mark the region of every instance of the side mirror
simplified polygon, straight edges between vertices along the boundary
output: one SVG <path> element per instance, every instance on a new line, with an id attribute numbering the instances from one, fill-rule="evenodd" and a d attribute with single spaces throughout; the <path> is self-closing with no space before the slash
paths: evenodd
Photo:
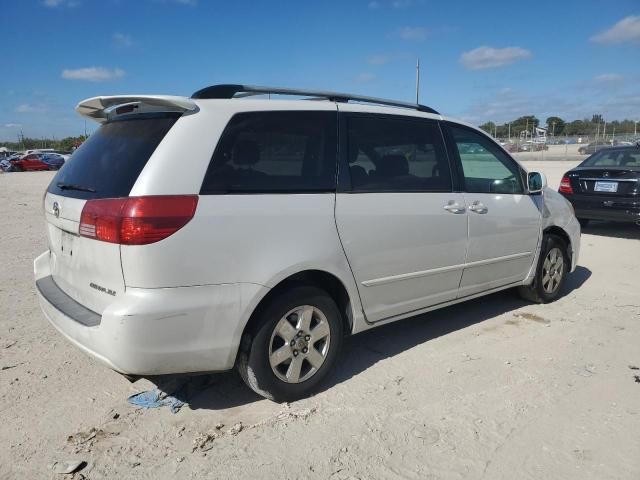
<path id="1" fill-rule="evenodd" d="M 528 194 L 540 194 L 547 185 L 547 181 L 545 175 L 539 172 L 529 172 L 527 177 L 528 183 Z"/>

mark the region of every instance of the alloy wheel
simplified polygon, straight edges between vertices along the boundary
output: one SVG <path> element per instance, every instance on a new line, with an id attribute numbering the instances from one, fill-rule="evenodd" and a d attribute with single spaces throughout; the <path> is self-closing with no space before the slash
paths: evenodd
<path id="1" fill-rule="evenodd" d="M 553 293 L 559 287 L 562 277 L 564 266 L 564 257 L 562 251 L 557 247 L 553 247 L 547 254 L 543 263 L 542 272 L 542 286 L 544 291 L 549 294 Z"/>
<path id="2" fill-rule="evenodd" d="M 277 323 L 271 336 L 269 344 L 269 363 L 274 374 L 281 380 L 288 383 L 302 383 L 316 374 L 325 361 L 329 350 L 331 333 L 328 321 L 323 312 L 315 306 L 303 305 L 288 311 Z"/>

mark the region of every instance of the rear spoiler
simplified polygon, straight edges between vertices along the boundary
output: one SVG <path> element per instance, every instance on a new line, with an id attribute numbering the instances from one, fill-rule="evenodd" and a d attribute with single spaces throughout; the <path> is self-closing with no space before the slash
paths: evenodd
<path id="1" fill-rule="evenodd" d="M 108 118 L 109 113 L 108 109 L 115 106 L 135 103 L 159 107 L 168 107 L 173 111 L 196 111 L 198 108 L 194 101 L 188 98 L 179 96 L 145 95 L 132 95 L 130 96 L 100 96 L 87 99 L 79 103 L 76 107 L 76 111 L 81 115 L 101 123 L 105 122 Z"/>

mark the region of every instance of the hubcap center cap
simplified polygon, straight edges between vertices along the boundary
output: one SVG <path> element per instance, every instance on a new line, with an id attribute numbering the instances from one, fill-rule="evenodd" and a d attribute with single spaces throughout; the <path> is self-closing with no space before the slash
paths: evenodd
<path id="1" fill-rule="evenodd" d="M 294 346 L 295 349 L 302 350 L 308 347 L 308 342 L 304 340 L 305 339 L 301 337 L 297 339 L 296 340 Z"/>

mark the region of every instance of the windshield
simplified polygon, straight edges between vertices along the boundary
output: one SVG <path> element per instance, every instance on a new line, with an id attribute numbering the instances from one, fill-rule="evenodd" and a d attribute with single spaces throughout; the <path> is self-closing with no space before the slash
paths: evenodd
<path id="1" fill-rule="evenodd" d="M 128 196 L 136 180 L 152 154 L 180 115 L 176 113 L 147 114 L 125 117 L 105 124 L 85 141 L 79 149 L 68 159 L 49 185 L 48 192 L 65 196 L 84 199 L 124 197 Z M 80 188 L 68 188 L 69 184 Z"/>
<path id="2" fill-rule="evenodd" d="M 607 168 L 614 167 L 619 167 L 626 168 L 633 167 L 637 168 L 640 167 L 640 149 L 604 149 L 606 150 L 601 150 L 584 161 L 580 166 L 587 167 L 603 167 Z"/>

